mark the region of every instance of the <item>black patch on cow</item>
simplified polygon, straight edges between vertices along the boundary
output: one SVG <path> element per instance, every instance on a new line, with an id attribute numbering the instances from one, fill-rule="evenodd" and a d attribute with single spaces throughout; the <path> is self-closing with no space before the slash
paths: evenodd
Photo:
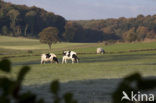
<path id="1" fill-rule="evenodd" d="M 77 55 L 73 54 L 72 57 L 73 58 L 74 58 L 76 62 L 77 58 L 79 61 L 79 57 L 78 59 Z"/>
<path id="2" fill-rule="evenodd" d="M 68 57 L 70 57 L 71 53 L 71 51 L 68 52 Z"/>
<path id="3" fill-rule="evenodd" d="M 49 54 L 50 53 L 46 54 L 46 58 L 50 58 L 52 56 Z"/>
<path id="4" fill-rule="evenodd" d="M 55 57 L 53 57 L 53 61 L 57 62 L 58 63 L 59 62 L 57 58 Z"/>

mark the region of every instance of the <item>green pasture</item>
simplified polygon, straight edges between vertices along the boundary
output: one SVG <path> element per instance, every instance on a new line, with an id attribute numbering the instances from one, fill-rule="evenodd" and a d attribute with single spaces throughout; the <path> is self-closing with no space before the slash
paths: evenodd
<path id="1" fill-rule="evenodd" d="M 125 43 L 108 45 L 104 45 L 104 43 L 59 43 L 52 45 L 52 50 L 48 50 L 48 45 L 44 44 L 40 44 L 39 40 L 34 39 L 18 38 L 0 36 L 0 58 L 4 58 L 5 57 L 9 58 L 12 62 L 13 67 L 12 72 L 12 77 L 15 78 L 20 68 L 24 65 L 28 65 L 31 67 L 31 71 L 28 74 L 25 79 L 24 84 L 27 85 L 41 84 L 48 83 L 55 79 L 59 79 L 62 82 L 81 80 L 105 79 L 121 78 L 125 76 L 135 72 L 139 72 L 145 76 L 156 76 L 156 50 L 149 50 L 152 49 L 156 49 L 156 42 L 144 43 L 145 42 L 135 43 Z M 63 50 L 73 50 L 77 52 L 80 59 L 80 63 L 78 64 L 44 64 L 40 65 L 40 57 L 41 53 L 54 52 L 58 57 L 61 63 L 62 53 Z M 98 47 L 102 47 L 106 50 L 106 54 L 102 55 L 96 54 L 96 49 Z M 132 52 L 128 52 L 132 50 L 144 50 L 142 51 Z M 0 72 L 0 75 L 2 75 L 2 72 Z M 31 49 L 32 53 L 28 51 L 30 51 Z"/>

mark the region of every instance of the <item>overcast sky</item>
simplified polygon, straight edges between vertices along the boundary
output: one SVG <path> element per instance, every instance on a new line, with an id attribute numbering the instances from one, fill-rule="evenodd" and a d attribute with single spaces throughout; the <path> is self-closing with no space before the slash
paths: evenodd
<path id="1" fill-rule="evenodd" d="M 156 14 L 156 0 L 3 0 L 18 4 L 25 4 L 29 6 L 33 6 L 34 5 L 38 7 L 44 8 L 46 10 L 54 12 L 56 14 L 60 15 L 64 17 L 68 20 L 78 20 L 97 19 L 115 18 L 122 17 L 135 17 L 139 14 L 147 15 L 151 14 L 150 15 Z"/>

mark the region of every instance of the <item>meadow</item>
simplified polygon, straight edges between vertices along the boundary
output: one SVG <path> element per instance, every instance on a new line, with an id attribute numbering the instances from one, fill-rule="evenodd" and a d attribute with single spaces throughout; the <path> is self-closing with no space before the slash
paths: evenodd
<path id="1" fill-rule="evenodd" d="M 47 102 L 49 102 L 50 95 L 48 92 L 48 86 L 51 81 L 56 79 L 60 80 L 63 91 L 70 91 L 74 93 L 76 98 L 80 100 L 81 103 L 102 103 L 106 102 L 106 103 L 111 101 L 111 94 L 114 90 L 119 82 L 127 75 L 137 72 L 141 73 L 145 77 L 156 77 L 156 70 L 155 72 L 156 65 L 156 42 L 149 42 L 127 43 L 119 43 L 110 45 L 106 45 L 103 43 L 58 43 L 52 45 L 52 50 L 48 50 L 48 45 L 39 43 L 39 40 L 33 39 L 28 39 L 19 37 L 15 38 L 12 37 L 0 36 L 0 59 L 4 58 L 8 58 L 12 63 L 13 68 L 12 71 L 12 78 L 15 78 L 17 73 L 23 65 L 27 65 L 31 67 L 31 70 L 26 77 L 23 84 L 25 88 L 24 90 L 31 90 L 38 94 L 41 97 L 46 98 Z M 77 52 L 80 59 L 80 64 L 61 64 L 62 54 L 62 50 L 73 50 Z M 60 64 L 40 64 L 40 55 L 43 53 L 47 53 L 52 52 L 56 54 L 59 58 Z M 107 52 L 103 55 L 96 54 L 96 47 L 102 47 Z M 0 75 L 4 75 L 1 71 Z"/>

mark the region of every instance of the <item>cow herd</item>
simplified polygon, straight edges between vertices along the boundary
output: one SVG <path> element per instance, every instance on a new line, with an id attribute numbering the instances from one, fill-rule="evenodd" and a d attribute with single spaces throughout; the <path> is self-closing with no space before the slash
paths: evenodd
<path id="1" fill-rule="evenodd" d="M 79 63 L 79 59 L 76 52 L 72 51 L 63 51 L 62 64 L 67 63 L 68 60 L 71 60 L 73 64 L 74 63 Z M 59 63 L 59 61 L 57 57 L 54 53 L 48 53 L 46 54 L 42 54 L 41 57 L 41 64 L 45 64 L 45 62 L 58 63 Z M 97 54 L 104 54 L 105 52 L 103 48 L 97 48 Z"/>

